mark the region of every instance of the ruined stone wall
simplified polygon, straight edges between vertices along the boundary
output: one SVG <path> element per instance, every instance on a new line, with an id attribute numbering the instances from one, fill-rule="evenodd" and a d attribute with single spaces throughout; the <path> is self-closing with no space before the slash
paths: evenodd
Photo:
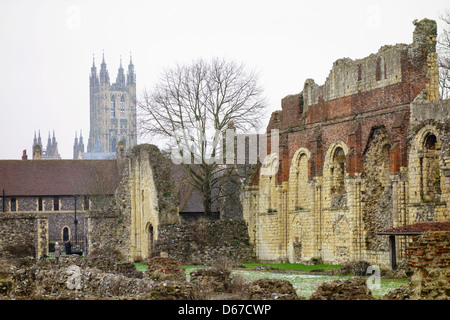
<path id="1" fill-rule="evenodd" d="M 411 299 L 426 300 L 450 300 L 450 284 L 448 279 L 450 278 L 450 232 L 433 232 L 414 237 L 413 244 L 407 249 L 409 259 L 408 263 L 414 270 L 409 287 L 411 294 Z"/>
<path id="2" fill-rule="evenodd" d="M 0 222 L 0 256 L 5 256 L 9 255 L 18 256 L 25 256 L 29 255 L 35 258 L 39 258 L 47 254 L 48 254 L 48 222 L 45 216 L 39 215 L 40 216 L 20 213 L 11 214 L 7 213 L 1 215 Z"/>
<path id="3" fill-rule="evenodd" d="M 426 121 L 437 121 L 432 111 L 421 110 L 415 103 L 436 104 L 430 107 L 438 115 L 444 116 L 440 122 L 441 131 L 435 133 L 438 140 L 446 137 L 448 117 L 447 103 L 435 102 L 437 89 L 435 67 L 436 23 L 430 20 L 414 21 L 416 27 L 411 45 L 384 46 L 376 53 L 360 60 L 341 59 L 335 62 L 324 85 L 320 86 L 307 79 L 301 93 L 282 99 L 282 110 L 273 113 L 266 130 L 280 129 L 279 164 L 278 172 L 271 177 L 258 172 L 244 193 L 244 218 L 248 223 L 250 238 L 255 245 L 258 258 L 285 261 L 307 261 L 313 258 L 320 258 L 327 262 L 338 263 L 350 260 L 366 260 L 384 267 L 389 267 L 387 239 L 376 235 L 377 230 L 409 224 L 415 211 L 433 210 L 432 220 L 446 219 L 448 183 L 445 172 L 437 163 L 444 165 L 445 156 L 435 149 L 443 148 L 440 141 L 430 147 L 423 167 L 436 176 L 433 181 L 428 181 L 425 188 L 428 194 L 439 193 L 439 202 L 415 197 L 418 181 L 427 176 L 424 170 L 419 178 L 416 159 L 420 158 L 420 151 L 412 151 L 419 144 L 416 139 Z M 398 259 L 404 258 L 406 242 L 401 240 Z"/>
<path id="4" fill-rule="evenodd" d="M 111 205 L 104 210 L 92 213 L 89 218 L 88 227 L 90 251 L 110 252 L 122 259 L 132 261 L 142 261 L 153 255 L 154 243 L 158 240 L 160 227 L 167 224 L 175 224 L 180 223 L 177 206 L 178 200 L 170 165 L 156 146 L 146 144 L 135 146 L 126 158 L 119 160 L 122 176 Z"/>
<path id="5" fill-rule="evenodd" d="M 236 219 L 236 220 L 197 221 L 189 223 L 167 225 L 159 227 L 159 237 L 155 247 L 155 256 L 164 252 L 170 257 L 179 261 L 183 264 L 198 264 L 200 265 L 217 263 L 218 259 L 226 257 L 238 262 L 249 262 L 255 260 L 254 248 L 250 243 L 247 227 L 245 221 Z"/>

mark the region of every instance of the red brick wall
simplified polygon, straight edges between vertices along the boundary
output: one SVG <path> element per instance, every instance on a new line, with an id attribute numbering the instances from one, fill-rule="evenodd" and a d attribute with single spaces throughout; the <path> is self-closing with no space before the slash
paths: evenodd
<path id="1" fill-rule="evenodd" d="M 406 51 L 401 53 L 402 82 L 332 100 L 326 101 L 320 96 L 317 104 L 308 106 L 306 121 L 303 125 L 299 125 L 303 110 L 302 102 L 303 98 L 302 94 L 288 96 L 282 100 L 282 110 L 273 114 L 266 131 L 275 128 L 279 129 L 283 133 L 280 137 L 280 155 L 281 166 L 279 172 L 278 183 L 288 180 L 290 166 L 293 155 L 301 147 L 306 147 L 311 153 L 309 178 L 322 175 L 324 159 L 326 152 L 331 145 L 339 140 L 345 143 L 350 151 L 346 163 L 347 173 L 351 175 L 363 171 L 363 155 L 373 128 L 384 126 L 389 134 L 392 147 L 390 153 L 390 172 L 398 172 L 402 166 L 407 166 L 407 144 L 406 137 L 409 120 L 409 105 L 416 96 L 424 89 L 429 80 L 426 76 L 426 56 L 421 54 L 412 61 Z M 281 144 L 286 139 L 286 145 Z"/>
<path id="2" fill-rule="evenodd" d="M 424 269 L 427 268 L 441 268 L 446 269 L 450 268 L 450 232 L 431 232 L 415 238 L 411 246 L 407 250 L 407 254 L 409 258 L 408 264 L 412 267 Z"/>

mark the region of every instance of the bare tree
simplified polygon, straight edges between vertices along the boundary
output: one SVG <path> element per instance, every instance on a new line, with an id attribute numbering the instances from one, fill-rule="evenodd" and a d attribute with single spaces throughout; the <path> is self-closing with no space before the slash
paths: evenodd
<path id="1" fill-rule="evenodd" d="M 189 65 L 178 65 L 163 72 L 158 83 L 151 92 L 144 91 L 142 99 L 138 102 L 139 110 L 139 121 L 141 134 L 155 138 L 164 139 L 172 149 L 172 160 L 183 165 L 190 177 L 192 185 L 202 192 L 205 213 L 211 213 L 212 203 L 220 197 L 226 196 L 221 188 L 224 181 L 237 173 L 234 167 L 225 165 L 222 160 L 223 148 L 221 141 L 222 135 L 229 125 L 246 133 L 260 128 L 262 118 L 266 105 L 262 89 L 258 84 L 258 76 L 252 71 L 247 71 L 243 64 L 215 58 L 209 62 L 200 59 Z"/>
<path id="2" fill-rule="evenodd" d="M 443 27 L 438 39 L 438 57 L 439 77 L 439 81 L 440 93 L 441 99 L 446 99 L 450 98 L 450 11 L 447 11 L 441 18 L 442 24 L 443 22 Z"/>

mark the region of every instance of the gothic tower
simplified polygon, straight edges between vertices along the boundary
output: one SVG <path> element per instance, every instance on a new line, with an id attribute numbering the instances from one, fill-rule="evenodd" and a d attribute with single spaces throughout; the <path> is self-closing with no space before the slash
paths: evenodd
<path id="1" fill-rule="evenodd" d="M 81 154 L 85 152 L 84 149 L 84 143 L 82 133 L 80 129 L 80 137 L 78 140 L 77 133 L 75 133 L 75 139 L 73 149 L 73 159 L 79 159 L 81 155 L 80 156 L 80 152 Z"/>
<path id="2" fill-rule="evenodd" d="M 115 153 L 117 144 L 120 140 L 124 142 L 127 150 L 137 144 L 136 117 L 136 76 L 134 71 L 134 67 L 130 54 L 130 62 L 128 66 L 128 73 L 126 77 L 122 65 L 122 58 L 120 58 L 120 64 L 115 83 L 110 84 L 110 79 L 105 60 L 104 53 L 98 76 L 94 60 L 91 68 L 90 81 L 90 128 L 87 152 L 106 153 Z"/>
<path id="3" fill-rule="evenodd" d="M 55 133 L 55 131 L 53 131 L 53 135 L 52 139 L 49 132 L 48 136 L 47 145 L 46 149 L 43 149 L 42 138 L 41 140 L 40 129 L 39 131 L 38 138 L 36 138 L 36 131 L 34 134 L 33 145 L 32 150 L 34 150 L 36 146 L 39 146 L 40 153 L 40 159 L 61 159 L 61 157 L 58 150 L 58 144 L 56 140 Z M 35 155 L 33 152 L 33 159 L 35 159 Z"/>

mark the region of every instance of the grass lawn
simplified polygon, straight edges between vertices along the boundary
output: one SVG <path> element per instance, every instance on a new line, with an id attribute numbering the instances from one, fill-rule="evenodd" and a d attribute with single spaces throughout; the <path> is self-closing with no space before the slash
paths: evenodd
<path id="1" fill-rule="evenodd" d="M 309 265 L 290 263 L 270 263 L 266 264 L 260 263 L 244 263 L 243 265 L 247 268 L 253 268 L 256 266 L 261 266 L 263 265 L 268 266 L 275 267 L 281 270 L 305 271 L 317 270 L 319 270 L 318 269 L 326 271 L 327 270 L 339 269 L 340 265 L 329 265 L 325 264 Z"/>
<path id="2" fill-rule="evenodd" d="M 297 274 L 284 274 L 269 272 L 252 270 L 255 266 L 268 265 L 275 267 L 281 270 L 308 271 L 320 269 L 323 270 L 329 270 L 338 269 L 340 265 L 327 265 L 323 264 L 315 265 L 308 265 L 288 263 L 280 264 L 244 263 L 245 268 L 237 269 L 232 272 L 232 276 L 238 274 L 244 277 L 246 280 L 251 281 L 262 278 L 271 278 L 284 279 L 290 281 L 296 290 L 298 295 L 308 298 L 317 288 L 321 283 L 340 279 L 341 280 L 352 278 L 349 276 L 331 276 L 319 275 Z M 372 291 L 373 296 L 378 299 L 389 292 L 404 284 L 409 282 L 406 280 L 387 280 L 381 279 L 380 287 L 373 290 Z M 190 281 L 190 273 L 195 270 L 200 268 L 204 268 L 204 266 L 182 266 L 186 271 L 187 281 Z M 138 271 L 146 271 L 148 265 L 141 263 L 134 263 Z"/>

